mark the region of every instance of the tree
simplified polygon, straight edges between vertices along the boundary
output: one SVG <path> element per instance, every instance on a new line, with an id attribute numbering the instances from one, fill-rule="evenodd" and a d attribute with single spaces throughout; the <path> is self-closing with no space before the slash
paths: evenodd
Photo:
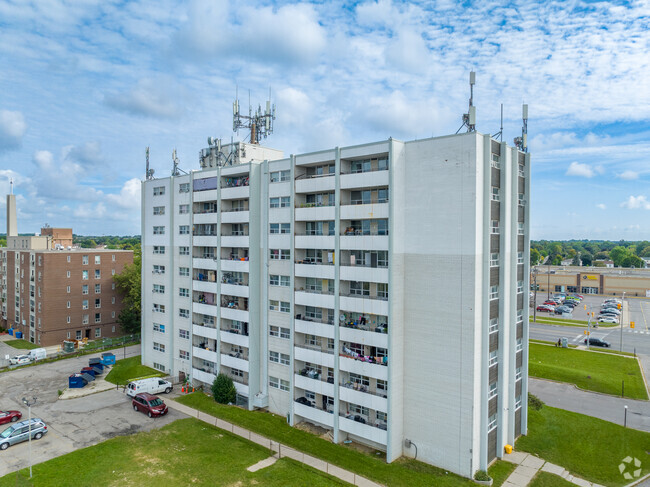
<path id="1" fill-rule="evenodd" d="M 586 252 L 582 254 L 581 254 L 580 258 L 583 266 L 591 266 L 593 261 L 593 257 L 590 253 Z"/>
<path id="2" fill-rule="evenodd" d="M 615 266 L 618 267 L 622 266 L 623 260 L 629 255 L 627 249 L 621 246 L 616 246 L 608 253 Z"/>
<path id="3" fill-rule="evenodd" d="M 223 404 L 235 403 L 236 397 L 236 389 L 232 378 L 222 373 L 220 373 L 213 382 L 211 389 L 216 402 Z"/>
<path id="4" fill-rule="evenodd" d="M 645 266 L 645 262 L 639 257 L 635 255 L 628 255 L 622 260 L 621 265 L 623 267 L 629 267 L 642 268 Z"/>
<path id="5" fill-rule="evenodd" d="M 537 249 L 533 248 L 532 248 L 530 252 L 530 265 L 533 266 L 537 265 L 540 261 L 541 261 L 542 257 L 540 253 Z"/>
<path id="6" fill-rule="evenodd" d="M 123 294 L 123 310 L 117 319 L 125 333 L 139 333 L 141 328 L 140 324 L 141 320 L 141 255 L 137 251 L 134 255 L 134 263 L 125 265 L 121 273 L 113 276 L 117 289 Z"/>

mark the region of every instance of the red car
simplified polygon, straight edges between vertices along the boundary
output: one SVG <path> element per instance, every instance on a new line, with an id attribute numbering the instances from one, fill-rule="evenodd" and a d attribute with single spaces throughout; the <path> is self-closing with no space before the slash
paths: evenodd
<path id="1" fill-rule="evenodd" d="M 0 411 L 0 424 L 5 424 L 11 422 L 15 422 L 21 419 L 22 415 L 22 413 L 18 411 L 12 410 L 8 411 Z"/>
<path id="2" fill-rule="evenodd" d="M 537 306 L 536 310 L 539 311 L 553 312 L 554 310 L 554 306 L 544 304 L 542 305 Z"/>
<path id="3" fill-rule="evenodd" d="M 559 302 L 552 300 L 548 300 L 543 303 L 545 305 L 547 305 L 556 306 L 560 304 Z"/>
<path id="4" fill-rule="evenodd" d="M 140 411 L 147 414 L 150 418 L 156 416 L 160 416 L 164 415 L 168 412 L 168 408 L 163 400 L 154 395 L 147 393 L 137 393 L 132 400 L 133 409 L 136 411 Z"/>

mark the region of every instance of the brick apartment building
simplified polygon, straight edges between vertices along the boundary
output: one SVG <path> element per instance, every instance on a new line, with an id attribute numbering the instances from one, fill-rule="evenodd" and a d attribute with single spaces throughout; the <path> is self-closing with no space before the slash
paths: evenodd
<path id="1" fill-rule="evenodd" d="M 113 275 L 121 272 L 125 265 L 133 262 L 133 251 L 92 249 L 71 248 L 72 229 L 43 228 L 40 236 L 18 236 L 16 229 L 15 195 L 7 196 L 7 248 L 0 248 L 0 272 L 1 326 L 22 333 L 22 337 L 33 343 L 45 346 L 60 344 L 65 339 L 94 339 L 121 335 L 120 325 L 116 322 L 122 307 L 122 297 L 115 287 Z"/>

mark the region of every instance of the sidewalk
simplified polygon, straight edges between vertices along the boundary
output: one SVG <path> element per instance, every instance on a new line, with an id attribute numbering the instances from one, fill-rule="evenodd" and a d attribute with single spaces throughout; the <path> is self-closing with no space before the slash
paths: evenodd
<path id="1" fill-rule="evenodd" d="M 169 407 L 190 416 L 198 419 L 206 423 L 229 432 L 264 447 L 274 452 L 273 458 L 278 458 L 287 457 L 342 480 L 356 486 L 363 487 L 382 487 L 381 485 L 347 470 L 341 468 L 277 442 L 271 440 L 253 432 L 176 402 L 174 399 L 167 398 L 166 403 Z"/>
<path id="2" fill-rule="evenodd" d="M 553 464 L 533 455 L 523 452 L 513 452 L 510 454 L 504 454 L 503 459 L 511 463 L 518 465 L 514 472 L 510 475 L 502 485 L 502 487 L 526 487 L 540 470 L 557 475 L 569 482 L 582 487 L 604 487 L 599 484 L 593 483 L 572 475 L 562 467 Z"/>

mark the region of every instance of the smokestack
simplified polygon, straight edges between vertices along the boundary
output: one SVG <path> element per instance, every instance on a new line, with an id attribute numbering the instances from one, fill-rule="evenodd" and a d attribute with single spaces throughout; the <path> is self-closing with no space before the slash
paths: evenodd
<path id="1" fill-rule="evenodd" d="M 7 195 L 7 214 L 6 221 L 7 227 L 6 231 L 7 237 L 14 237 L 18 236 L 17 227 L 16 205 L 16 201 L 15 196 L 13 193 L 13 181 L 10 181 L 11 194 Z"/>

